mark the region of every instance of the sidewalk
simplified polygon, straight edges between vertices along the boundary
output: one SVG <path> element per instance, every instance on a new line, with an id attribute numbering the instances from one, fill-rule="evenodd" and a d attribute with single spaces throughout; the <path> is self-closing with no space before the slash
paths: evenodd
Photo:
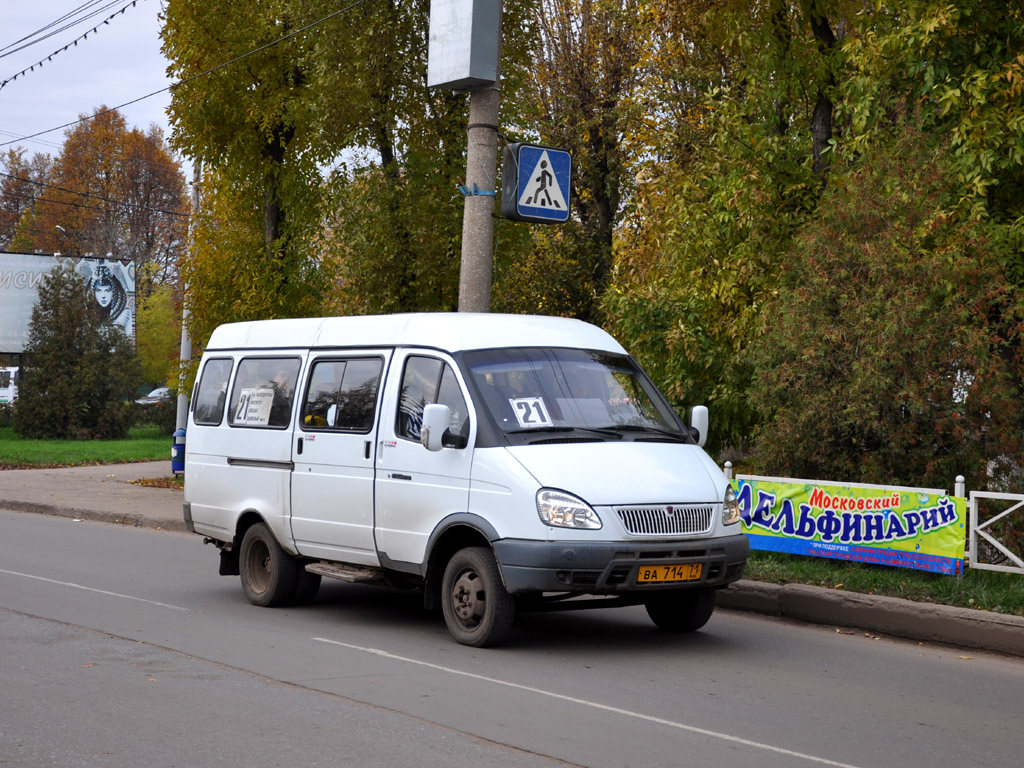
<path id="1" fill-rule="evenodd" d="M 171 477 L 171 461 L 48 469 L 0 470 L 0 509 L 48 514 L 145 527 L 184 531 L 181 491 L 132 485 L 130 481 L 143 478 Z"/>
<path id="2" fill-rule="evenodd" d="M 718 607 L 919 640 L 993 651 L 1024 657 L 1024 617 L 1013 616 L 795 584 L 777 585 L 741 579 L 718 594 Z M 182 515 L 182 491 L 131 485 L 133 479 L 171 477 L 171 466 L 169 461 L 56 469 L 0 470 L 0 509 L 45 514 L 167 530 L 185 531 Z"/>

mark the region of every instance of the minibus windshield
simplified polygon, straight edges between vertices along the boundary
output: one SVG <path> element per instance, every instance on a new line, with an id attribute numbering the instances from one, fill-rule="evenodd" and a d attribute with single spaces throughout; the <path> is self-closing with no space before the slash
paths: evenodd
<path id="1" fill-rule="evenodd" d="M 689 442 L 690 437 L 668 405 L 630 357 L 600 351 L 557 348 L 515 348 L 467 352 L 464 358 L 473 380 L 497 426 L 507 433 L 580 430 L 621 439 L 633 433 L 641 439 L 653 433 L 659 438 Z"/>

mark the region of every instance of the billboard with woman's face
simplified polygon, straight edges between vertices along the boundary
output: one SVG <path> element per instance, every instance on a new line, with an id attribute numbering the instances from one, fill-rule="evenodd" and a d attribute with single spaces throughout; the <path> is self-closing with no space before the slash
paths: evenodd
<path id="1" fill-rule="evenodd" d="M 58 263 L 70 259 L 89 287 L 90 297 L 98 304 L 105 319 L 118 327 L 134 342 L 136 301 L 135 292 L 135 263 L 130 260 L 88 257 L 75 258 L 56 255 L 0 253 L 0 353 L 22 353 L 28 340 L 29 326 L 39 287 L 44 279 Z"/>

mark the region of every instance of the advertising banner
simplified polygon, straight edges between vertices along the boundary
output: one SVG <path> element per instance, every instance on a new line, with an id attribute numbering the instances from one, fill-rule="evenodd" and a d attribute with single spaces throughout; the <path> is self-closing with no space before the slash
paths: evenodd
<path id="1" fill-rule="evenodd" d="M 753 549 L 865 562 L 951 574 L 963 574 L 967 512 L 966 499 L 927 489 L 889 488 L 880 486 L 827 484 L 813 481 L 740 477 L 733 481 L 740 505 L 743 529 L 748 535 Z"/>
<path id="2" fill-rule="evenodd" d="M 25 350 L 33 306 L 36 302 L 38 289 L 44 279 L 58 263 L 70 259 L 89 286 L 90 294 L 99 305 L 105 318 L 122 329 L 130 338 L 134 340 L 136 302 L 135 289 L 135 265 L 133 261 L 90 257 L 74 258 L 43 254 L 0 253 L 0 353 L 21 353 Z"/>

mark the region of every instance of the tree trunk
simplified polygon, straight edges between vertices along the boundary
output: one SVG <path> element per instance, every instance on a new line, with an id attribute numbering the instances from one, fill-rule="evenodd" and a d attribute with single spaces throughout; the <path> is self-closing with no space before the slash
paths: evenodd
<path id="1" fill-rule="evenodd" d="M 818 177 L 823 177 L 829 165 L 829 158 L 826 153 L 833 135 L 832 120 L 834 105 L 828 93 L 835 85 L 835 78 L 830 66 L 830 73 L 826 82 L 817 89 L 817 99 L 812 117 L 812 133 L 813 171 Z M 827 18 L 819 12 L 817 3 L 812 3 L 810 11 L 810 24 L 813 33 L 818 42 L 818 47 L 823 57 L 829 57 L 837 41 Z"/>

